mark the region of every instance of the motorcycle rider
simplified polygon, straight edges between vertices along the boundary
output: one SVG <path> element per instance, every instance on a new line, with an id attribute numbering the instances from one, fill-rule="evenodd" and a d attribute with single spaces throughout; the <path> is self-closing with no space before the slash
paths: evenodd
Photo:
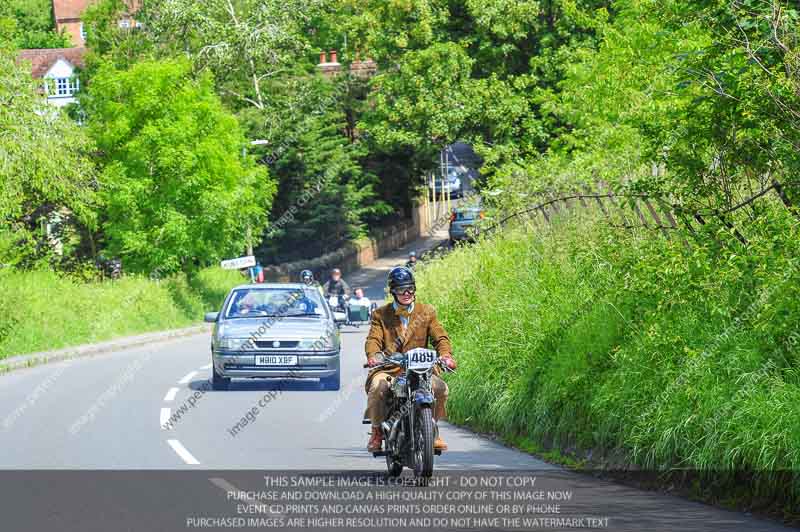
<path id="1" fill-rule="evenodd" d="M 300 275 L 302 283 L 308 286 L 316 286 L 319 291 L 321 296 L 324 296 L 324 292 L 321 286 L 317 283 L 311 270 L 306 269 L 302 271 Z"/>
<path id="2" fill-rule="evenodd" d="M 406 268 L 413 270 L 417 263 L 417 259 L 416 252 L 412 250 L 409 254 L 409 258 L 406 264 Z"/>
<path id="3" fill-rule="evenodd" d="M 456 363 L 452 356 L 452 346 L 447 333 L 438 320 L 433 306 L 415 301 L 416 288 L 413 272 L 408 268 L 400 266 L 390 270 L 387 282 L 394 301 L 375 310 L 372 314 L 371 324 L 365 345 L 367 363 L 372 369 L 381 363 L 384 354 L 407 351 L 416 348 L 426 348 L 430 339 L 442 362 L 450 369 L 456 369 Z M 365 388 L 368 396 L 367 415 L 371 420 L 372 432 L 366 449 L 371 452 L 381 451 L 383 433 L 380 426 L 387 416 L 386 398 L 390 388 L 387 378 L 400 372 L 400 367 L 386 370 L 370 369 Z M 446 418 L 447 384 L 438 376 L 439 370 L 437 366 L 431 383 L 435 401 L 433 416 L 435 421 Z M 447 445 L 437 431 L 433 449 L 446 450 Z"/>
<path id="4" fill-rule="evenodd" d="M 350 287 L 342 278 L 341 270 L 335 267 L 331 272 L 330 279 L 324 284 L 323 288 L 325 297 L 328 298 L 332 296 L 343 296 L 350 297 Z"/>

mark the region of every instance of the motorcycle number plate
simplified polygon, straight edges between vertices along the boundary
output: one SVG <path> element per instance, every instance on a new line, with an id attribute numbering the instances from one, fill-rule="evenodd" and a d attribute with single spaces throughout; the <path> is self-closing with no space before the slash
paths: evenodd
<path id="1" fill-rule="evenodd" d="M 338 306 L 338 297 L 336 296 L 330 296 L 328 301 L 330 306 L 334 307 Z"/>
<path id="2" fill-rule="evenodd" d="M 437 356 L 436 352 L 428 350 L 416 350 L 408 352 L 408 365 L 409 369 L 428 369 L 436 363 Z"/>

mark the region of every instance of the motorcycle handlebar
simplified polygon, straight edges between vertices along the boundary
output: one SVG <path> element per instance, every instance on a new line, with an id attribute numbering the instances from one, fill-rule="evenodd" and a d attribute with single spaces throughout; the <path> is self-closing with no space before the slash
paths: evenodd
<path id="1" fill-rule="evenodd" d="M 383 366 L 394 366 L 398 365 L 398 363 L 390 359 L 396 355 L 402 355 L 402 353 L 394 353 L 389 357 L 388 357 L 382 362 L 371 367 L 367 362 L 361 366 L 366 369 L 372 369 L 377 368 Z M 441 363 L 441 358 L 437 358 L 436 362 L 444 371 L 449 372 L 455 372 L 455 370 L 450 368 L 445 364 Z"/>

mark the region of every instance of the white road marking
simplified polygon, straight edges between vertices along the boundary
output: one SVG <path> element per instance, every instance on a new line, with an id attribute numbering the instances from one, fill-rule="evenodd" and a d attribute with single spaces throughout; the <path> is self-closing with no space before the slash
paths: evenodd
<path id="1" fill-rule="evenodd" d="M 179 390 L 179 388 L 173 387 L 174 388 L 170 388 L 164 398 L 164 401 L 173 401 L 175 398 Z"/>
<path id="2" fill-rule="evenodd" d="M 178 384 L 186 384 L 190 382 L 198 373 L 197 371 L 192 371 L 181 379 Z"/>
<path id="3" fill-rule="evenodd" d="M 211 369 L 212 365 L 210 363 L 206 365 L 201 367 L 200 370 L 206 370 Z"/>
<path id="4" fill-rule="evenodd" d="M 160 413 L 160 420 L 159 422 L 162 429 L 166 430 L 165 426 L 170 418 L 171 412 L 170 408 L 161 408 Z"/>
<path id="5" fill-rule="evenodd" d="M 227 492 L 237 492 L 242 491 L 223 478 L 215 477 L 213 478 L 209 478 L 210 482 L 221 489 Z M 246 497 L 246 501 L 250 502 L 251 497 Z"/>
<path id="6" fill-rule="evenodd" d="M 210 482 L 221 489 L 227 493 L 230 492 L 243 492 L 241 490 L 223 478 L 217 477 L 208 478 Z M 274 512 L 270 512 L 270 517 L 281 518 L 279 517 L 286 518 L 286 515 L 280 513 Z M 249 497 L 245 495 L 244 498 L 248 504 L 253 504 L 257 502 L 254 497 Z"/>
<path id="7" fill-rule="evenodd" d="M 200 463 L 181 443 L 177 440 L 171 439 L 166 441 L 186 464 L 191 465 L 197 465 Z"/>

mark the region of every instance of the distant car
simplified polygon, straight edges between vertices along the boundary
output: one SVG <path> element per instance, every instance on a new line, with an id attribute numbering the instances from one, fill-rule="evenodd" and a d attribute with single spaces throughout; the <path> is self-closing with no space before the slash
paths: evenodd
<path id="1" fill-rule="evenodd" d="M 212 359 L 212 387 L 216 390 L 228 390 L 232 378 L 318 378 L 324 389 L 338 390 L 340 386 L 340 339 L 331 309 L 316 287 L 302 284 L 288 284 L 268 283 L 244 285 L 233 288 L 225 299 L 220 312 L 212 312 L 205 315 L 205 321 L 214 324 L 211 343 Z"/>
<path id="2" fill-rule="evenodd" d="M 453 210 L 450 221 L 449 230 L 449 238 L 451 245 L 459 241 L 472 240 L 477 228 L 476 225 L 479 220 L 484 218 L 484 212 L 481 206 L 471 206 L 467 207 L 458 207 Z"/>
<path id="3" fill-rule="evenodd" d="M 455 167 L 448 168 L 447 178 L 443 180 L 440 176 L 434 180 L 433 186 L 429 187 L 431 194 L 439 197 L 444 193 L 449 192 L 451 198 L 457 198 L 463 196 L 464 182 L 467 176 L 466 172 L 462 171 Z"/>

